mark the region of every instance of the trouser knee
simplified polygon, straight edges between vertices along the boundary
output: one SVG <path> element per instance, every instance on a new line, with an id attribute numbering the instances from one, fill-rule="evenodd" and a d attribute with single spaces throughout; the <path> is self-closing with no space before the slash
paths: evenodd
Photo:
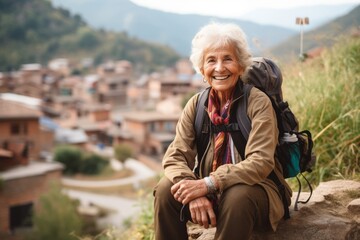
<path id="1" fill-rule="evenodd" d="M 170 202 L 173 202 L 174 198 L 170 191 L 173 184 L 167 177 L 163 177 L 158 183 L 154 189 L 153 194 L 155 198 L 155 204 L 166 205 L 166 204 L 170 204 Z"/>
<path id="2" fill-rule="evenodd" d="M 260 185 L 251 186 L 242 184 L 238 184 L 231 187 L 222 194 L 219 204 L 218 219 L 218 230 L 216 234 L 216 239 L 249 239 L 254 229 L 268 227 L 268 199 L 265 191 Z M 236 233 L 238 235 L 232 235 Z"/>
<path id="3" fill-rule="evenodd" d="M 181 221 L 180 216 L 182 207 L 181 203 L 176 201 L 171 193 L 170 189 L 173 184 L 168 178 L 164 177 L 158 182 L 155 188 L 153 194 L 155 198 L 154 205 L 154 220 L 155 236 L 157 240 L 168 240 L 166 239 L 181 240 L 188 239 L 186 225 L 186 221 Z"/>

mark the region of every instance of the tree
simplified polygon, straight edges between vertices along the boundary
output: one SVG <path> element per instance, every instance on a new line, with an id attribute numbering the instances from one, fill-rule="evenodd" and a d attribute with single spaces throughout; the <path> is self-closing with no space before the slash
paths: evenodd
<path id="1" fill-rule="evenodd" d="M 77 212 L 77 204 L 66 195 L 62 194 L 61 191 L 60 186 L 52 184 L 50 188 L 49 192 L 41 196 L 39 200 L 39 208 L 35 210 L 33 218 L 34 227 L 34 231 L 30 238 L 30 239 L 43 240 L 73 240 L 78 239 L 73 235 L 80 235 L 83 224 L 81 218 Z"/>
<path id="2" fill-rule="evenodd" d="M 127 160 L 125 159 L 132 157 L 133 153 L 133 151 L 131 147 L 129 145 L 125 144 L 117 144 L 114 149 L 115 151 L 115 155 L 116 159 L 123 163 Z"/>

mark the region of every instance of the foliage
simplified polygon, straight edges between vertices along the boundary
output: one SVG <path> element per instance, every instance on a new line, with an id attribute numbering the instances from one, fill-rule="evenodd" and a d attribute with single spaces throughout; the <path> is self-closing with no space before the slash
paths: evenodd
<path id="1" fill-rule="evenodd" d="M 85 153 L 77 147 L 64 145 L 65 146 L 60 146 L 55 149 L 54 160 L 59 162 L 63 164 L 65 168 L 64 169 L 64 174 L 68 174 L 70 175 L 78 173 L 82 173 L 91 175 L 98 174 L 106 167 L 109 163 L 107 159 L 99 155 L 91 153 Z"/>
<path id="2" fill-rule="evenodd" d="M 360 39 L 341 39 L 333 48 L 325 50 L 319 58 L 311 59 L 295 64 L 291 67 L 285 68 L 285 80 L 284 84 L 285 98 L 289 100 L 291 107 L 299 118 L 301 129 L 309 129 L 312 131 L 317 157 L 317 163 L 311 177 L 312 182 L 318 183 L 322 181 L 341 178 L 352 179 L 360 179 L 360 76 Z"/>
<path id="3" fill-rule="evenodd" d="M 79 15 L 74 15 L 67 10 L 62 8 L 54 8 L 50 0 L 24 0 L 18 1 L 4 0 L 0 0 L 0 71 L 6 71 L 18 69 L 21 64 L 37 62 L 44 64 L 51 59 L 58 57 L 66 57 L 75 61 L 79 61 L 83 58 L 87 57 L 91 57 L 95 60 L 97 64 L 104 60 L 111 59 L 117 60 L 124 59 L 131 61 L 136 65 L 135 70 L 149 71 L 154 70 L 163 65 L 172 65 L 179 57 L 177 53 L 169 47 L 146 42 L 133 38 L 128 37 L 124 32 L 116 33 L 100 29 L 96 31 L 88 26 Z"/>
<path id="4" fill-rule="evenodd" d="M 80 172 L 82 173 L 91 175 L 98 174 L 104 169 L 107 164 L 108 166 L 109 161 L 103 157 L 99 155 L 91 153 L 92 154 L 88 154 L 83 157 L 80 168 Z"/>
<path id="5" fill-rule="evenodd" d="M 134 240 L 151 240 L 155 239 L 154 226 L 154 208 L 153 199 L 152 193 L 150 193 L 146 195 L 140 203 L 141 209 L 140 215 L 138 217 L 132 224 L 130 228 L 121 235 L 118 239 L 119 240 L 133 239 Z"/>
<path id="6" fill-rule="evenodd" d="M 114 147 L 114 151 L 116 159 L 123 163 L 127 160 L 125 159 L 132 157 L 133 153 L 133 151 L 131 147 L 129 145 L 125 144 L 118 144 Z"/>
<path id="7" fill-rule="evenodd" d="M 41 196 L 39 201 L 40 207 L 35 211 L 33 219 L 34 227 L 34 232 L 29 238 L 30 240 L 34 239 L 39 240 L 46 240 L 50 239 L 55 240 L 67 240 L 76 239 L 72 234 L 81 234 L 82 223 L 81 219 L 76 210 L 76 206 L 72 200 L 67 196 L 61 193 L 60 186 L 52 185 L 48 193 Z"/>
<path id="8" fill-rule="evenodd" d="M 142 199 L 139 203 L 141 207 L 141 211 L 140 214 L 133 222 L 129 221 L 130 227 L 124 231 L 121 232 L 116 229 L 112 228 L 106 229 L 101 233 L 93 237 L 89 236 L 83 237 L 78 238 L 84 240 L 129 240 L 127 239 L 136 240 L 155 240 L 154 229 L 154 224 L 153 215 L 154 211 L 153 204 L 153 198 L 152 194 L 148 193 L 147 194 L 141 193 L 143 194 Z"/>
<path id="9" fill-rule="evenodd" d="M 80 149 L 76 147 L 70 146 L 60 146 L 55 149 L 54 158 L 54 160 L 59 162 L 63 164 L 65 168 L 64 169 L 64 174 L 74 174 L 79 172 L 81 167 L 82 155 L 82 153 Z"/>

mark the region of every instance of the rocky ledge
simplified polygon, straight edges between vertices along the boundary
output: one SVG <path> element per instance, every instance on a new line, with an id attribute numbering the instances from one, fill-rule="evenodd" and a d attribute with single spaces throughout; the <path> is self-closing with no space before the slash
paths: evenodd
<path id="1" fill-rule="evenodd" d="M 289 240 L 287 239 L 298 240 L 308 239 L 315 240 L 337 240 L 341 239 L 348 240 L 360 240 L 360 182 L 348 180 L 333 180 L 335 181 L 324 182 L 320 183 L 318 187 L 314 190 L 311 200 L 306 204 L 299 204 L 299 210 L 295 212 L 292 205 L 290 209 L 291 218 L 280 223 L 276 232 L 254 233 L 252 240 Z M 188 228 L 189 236 L 189 240 L 213 240 L 216 228 L 205 229 L 197 225 L 189 224 Z M 300 199 L 306 199 L 309 193 L 301 193 Z M 293 196 L 293 203 L 296 196 Z"/>

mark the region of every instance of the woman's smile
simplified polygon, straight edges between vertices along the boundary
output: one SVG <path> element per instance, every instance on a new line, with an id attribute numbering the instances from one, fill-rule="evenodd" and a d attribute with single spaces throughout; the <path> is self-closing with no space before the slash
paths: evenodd
<path id="1" fill-rule="evenodd" d="M 232 75 L 226 75 L 224 76 L 213 76 L 212 79 L 215 80 L 221 81 L 226 80 Z"/>

